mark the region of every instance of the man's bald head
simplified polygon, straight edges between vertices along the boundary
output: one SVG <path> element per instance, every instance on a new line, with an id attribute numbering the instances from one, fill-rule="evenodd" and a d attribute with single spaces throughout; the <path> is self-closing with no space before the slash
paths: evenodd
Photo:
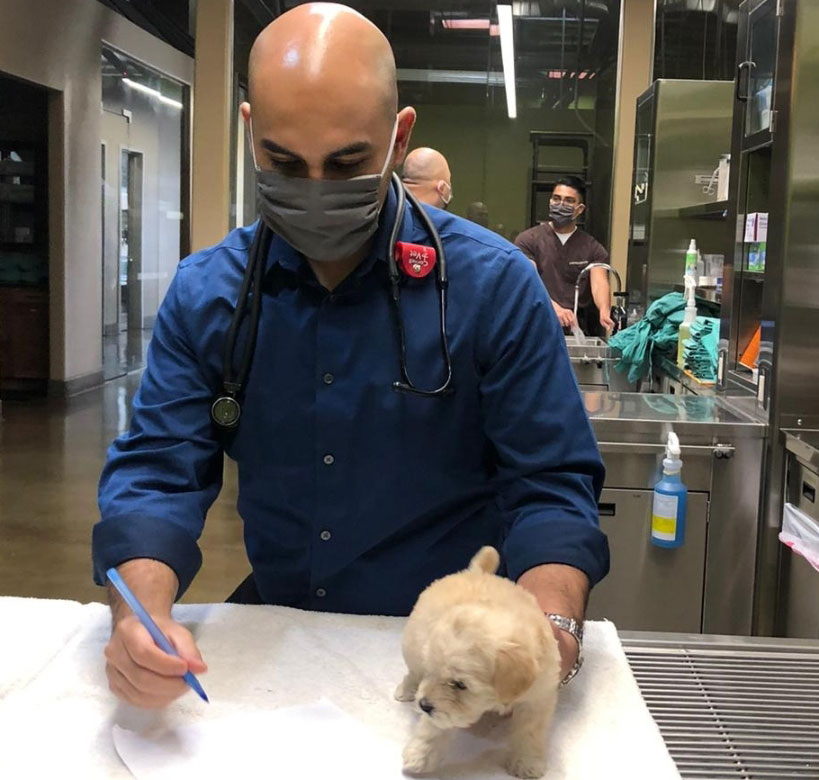
<path id="1" fill-rule="evenodd" d="M 421 147 L 414 150 L 407 155 L 403 168 L 402 177 L 404 183 L 419 201 L 432 205 L 438 208 L 443 208 L 448 205 L 452 193 L 450 168 L 445 157 L 439 151 L 426 147 Z"/>
<path id="2" fill-rule="evenodd" d="M 336 103 L 349 102 L 360 109 L 366 109 L 365 103 L 375 103 L 391 123 L 397 111 L 397 94 L 395 62 L 389 42 L 376 26 L 355 10 L 340 4 L 319 2 L 300 5 L 277 18 L 260 33 L 251 50 L 249 65 L 249 92 L 251 105 L 264 99 L 269 90 L 281 87 L 284 79 L 288 89 L 327 92 L 330 86 L 336 90 Z"/>
<path id="3" fill-rule="evenodd" d="M 390 172 L 402 162 L 415 120 L 414 109 L 407 107 L 397 114 L 397 90 L 394 58 L 389 43 L 377 27 L 353 9 L 334 3 L 306 3 L 286 12 L 265 28 L 254 43 L 250 59 L 250 102 L 241 105 L 241 113 L 251 132 L 256 165 L 288 176 L 318 179 L 345 179 L 386 171 L 378 197 L 382 203 L 387 193 Z M 392 147 L 389 142 L 395 128 L 396 132 Z"/>

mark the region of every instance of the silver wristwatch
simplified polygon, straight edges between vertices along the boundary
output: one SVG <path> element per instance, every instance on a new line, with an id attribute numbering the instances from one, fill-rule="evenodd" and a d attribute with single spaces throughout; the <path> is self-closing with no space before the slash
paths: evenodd
<path id="1" fill-rule="evenodd" d="M 583 625 L 574 619 L 551 613 L 547 613 L 547 617 L 560 629 L 565 631 L 572 635 L 577 642 L 578 646 L 578 653 L 577 658 L 573 666 L 564 679 L 560 683 L 561 687 L 564 686 L 574 678 L 582 666 L 583 662 L 583 654 L 582 650 L 583 642 Z"/>

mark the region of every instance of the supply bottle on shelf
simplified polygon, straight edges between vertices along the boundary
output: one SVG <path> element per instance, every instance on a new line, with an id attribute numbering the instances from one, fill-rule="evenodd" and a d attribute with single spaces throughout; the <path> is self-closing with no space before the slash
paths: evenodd
<path id="1" fill-rule="evenodd" d="M 699 255 L 695 239 L 691 238 L 685 258 L 685 275 L 696 276 L 698 264 Z"/>
<path id="2" fill-rule="evenodd" d="M 663 477 L 654 487 L 651 533 L 651 542 L 656 546 L 667 548 L 676 548 L 684 545 L 685 535 L 687 500 L 687 487 L 682 483 L 680 474 L 682 467 L 680 444 L 677 436 L 672 430 L 668 435 L 665 459 L 663 461 Z"/>
<path id="3" fill-rule="evenodd" d="M 695 278 L 689 274 L 684 277 L 686 304 L 684 318 L 679 328 L 678 337 L 677 366 L 681 369 L 685 369 L 684 350 L 684 341 L 691 338 L 691 326 L 696 321 L 697 313 L 695 297 L 696 283 Z"/>

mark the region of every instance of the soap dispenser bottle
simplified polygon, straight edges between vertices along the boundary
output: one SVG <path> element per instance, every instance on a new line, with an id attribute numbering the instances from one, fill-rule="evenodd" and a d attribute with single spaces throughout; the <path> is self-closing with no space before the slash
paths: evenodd
<path id="1" fill-rule="evenodd" d="M 684 544 L 685 536 L 687 501 L 687 489 L 681 480 L 682 461 L 679 440 L 676 434 L 672 430 L 668 435 L 665 458 L 663 462 L 663 475 L 654 487 L 651 533 L 651 542 L 658 547 L 669 548 L 677 548 Z"/>

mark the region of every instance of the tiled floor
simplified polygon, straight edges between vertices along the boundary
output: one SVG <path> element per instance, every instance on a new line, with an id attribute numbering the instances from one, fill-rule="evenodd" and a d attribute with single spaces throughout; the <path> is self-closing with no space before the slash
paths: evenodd
<path id="1" fill-rule="evenodd" d="M 126 427 L 132 398 L 139 381 L 139 374 L 132 374 L 66 401 L 52 399 L 28 403 L 3 401 L 0 425 L 0 595 L 77 599 L 81 601 L 104 600 L 105 594 L 91 579 L 90 548 L 91 529 L 97 518 L 96 487 L 106 450 L 111 440 Z M 193 602 L 223 601 L 249 570 L 243 547 L 241 522 L 236 512 L 236 465 L 227 461 L 223 492 L 211 510 L 201 542 L 204 559 L 203 568 L 182 601 Z"/>

